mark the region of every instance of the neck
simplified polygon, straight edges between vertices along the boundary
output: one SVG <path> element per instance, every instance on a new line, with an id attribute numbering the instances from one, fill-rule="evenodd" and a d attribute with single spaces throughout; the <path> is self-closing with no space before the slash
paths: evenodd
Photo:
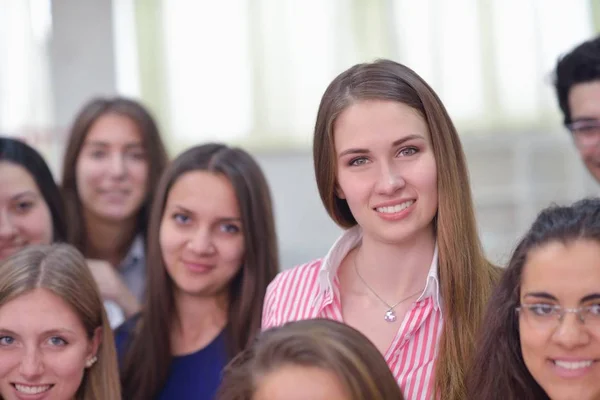
<path id="1" fill-rule="evenodd" d="M 364 283 L 358 276 L 354 268 L 358 270 L 361 276 L 376 293 L 384 298 L 395 299 L 421 291 L 425 287 L 435 248 L 435 238 L 432 229 L 428 229 L 420 234 L 402 243 L 384 243 L 369 237 L 363 237 L 362 243 L 349 255 L 349 265 L 346 269 L 345 274 L 352 287 L 363 293 L 366 289 Z"/>
<path id="2" fill-rule="evenodd" d="M 175 316 L 171 334 L 172 347 L 174 354 L 184 354 L 199 350 L 209 344 L 224 328 L 227 323 L 228 315 L 228 303 L 226 295 L 222 295 L 206 297 L 194 296 L 178 292 L 175 296 L 176 318 Z"/>
<path id="3" fill-rule="evenodd" d="M 122 261 L 130 247 L 135 237 L 137 225 L 135 217 L 122 221 L 109 221 L 86 212 L 85 215 L 85 220 L 87 240 L 86 252 L 85 256 L 89 258 L 105 260 L 116 266 Z"/>

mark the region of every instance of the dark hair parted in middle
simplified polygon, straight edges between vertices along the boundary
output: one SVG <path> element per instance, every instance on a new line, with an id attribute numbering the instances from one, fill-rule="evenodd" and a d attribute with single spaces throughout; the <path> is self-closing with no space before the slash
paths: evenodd
<path id="1" fill-rule="evenodd" d="M 32 177 L 39 189 L 50 211 L 53 227 L 53 241 L 58 242 L 66 240 L 66 223 L 64 207 L 60 191 L 47 164 L 41 155 L 32 147 L 18 140 L 2 137 L 0 137 L 0 162 L 9 162 L 24 168 Z"/>
<path id="2" fill-rule="evenodd" d="M 469 391 L 468 399 L 487 400 L 504 399 L 537 400 L 550 399 L 531 374 L 525 364 L 521 350 L 518 316 L 515 310 L 520 304 L 521 281 L 524 269 L 530 252 L 551 242 L 568 243 L 582 239 L 594 241 L 600 244 L 600 198 L 581 200 L 569 207 L 555 206 L 543 210 L 515 249 L 508 267 L 490 300 L 482 328 L 482 333 L 477 348 L 477 353 L 466 381 Z"/>
<path id="3" fill-rule="evenodd" d="M 254 345 L 234 359 L 226 369 L 223 382 L 218 396 L 218 400 L 252 400 L 261 382 L 268 374 L 288 365 L 320 368 L 334 373 L 347 393 L 351 396 L 348 400 L 402 400 L 403 396 L 398 385 L 385 360 L 377 348 L 361 333 L 348 325 L 328 319 L 313 319 L 290 322 L 283 326 L 269 329 L 260 335 Z"/>
<path id="4" fill-rule="evenodd" d="M 85 256 L 87 251 L 87 238 L 83 208 L 77 186 L 76 167 L 85 140 L 92 126 L 102 117 L 110 114 L 114 114 L 126 117 L 133 121 L 139 130 L 147 155 L 149 170 L 146 198 L 141 206 L 137 219 L 137 228 L 135 233 L 140 233 L 146 236 L 147 223 L 149 216 L 151 199 L 161 174 L 168 162 L 167 152 L 161 139 L 157 125 L 149 112 L 139 103 L 133 100 L 120 97 L 114 98 L 95 98 L 85 105 L 78 114 L 71 128 L 63 163 L 62 190 L 67 210 L 69 225 L 67 241 L 76 246 Z"/>
<path id="5" fill-rule="evenodd" d="M 130 348 L 125 357 L 122 377 L 124 398 L 145 400 L 153 397 L 163 385 L 167 377 L 172 355 L 170 345 L 170 331 L 176 314 L 173 281 L 166 270 L 160 244 L 159 232 L 168 195 L 175 182 L 187 172 L 205 171 L 221 175 L 227 178 L 231 184 L 239 203 L 245 248 L 242 266 L 229 285 L 229 297 L 228 320 L 225 333 L 229 356 L 232 357 L 248 346 L 260 329 L 263 301 L 267 286 L 278 271 L 278 251 L 270 192 L 267 182 L 258 164 L 249 154 L 239 148 L 231 148 L 221 144 L 207 144 L 189 149 L 176 158 L 165 171 L 161 179 L 153 202 L 149 228 L 148 247 L 148 285 L 143 311 L 134 330 Z"/>

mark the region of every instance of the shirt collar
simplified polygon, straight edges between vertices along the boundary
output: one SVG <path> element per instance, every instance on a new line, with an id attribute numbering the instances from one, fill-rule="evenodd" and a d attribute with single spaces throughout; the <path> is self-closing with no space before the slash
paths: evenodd
<path id="1" fill-rule="evenodd" d="M 144 257 L 145 248 L 144 247 L 144 241 L 142 235 L 137 235 L 131 245 L 128 252 L 124 258 L 121 262 L 118 267 L 119 270 L 127 269 L 138 264 Z"/>
<path id="2" fill-rule="evenodd" d="M 348 253 L 360 243 L 362 239 L 362 229 L 357 225 L 345 231 L 336 241 L 323 260 L 318 275 L 318 281 L 320 288 L 320 294 L 322 295 L 334 289 L 334 282 L 337 271 L 341 263 Z M 429 297 L 433 297 L 434 303 L 434 307 L 440 311 L 442 308 L 442 303 L 438 273 L 438 247 L 436 242 L 432 261 L 428 273 L 426 285 L 417 302 L 421 301 Z"/>

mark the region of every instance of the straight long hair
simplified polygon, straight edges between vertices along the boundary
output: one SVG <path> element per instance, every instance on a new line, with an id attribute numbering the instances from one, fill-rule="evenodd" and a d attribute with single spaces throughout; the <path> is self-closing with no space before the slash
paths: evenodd
<path id="1" fill-rule="evenodd" d="M 136 124 L 142 137 L 142 141 L 146 151 L 149 169 L 146 195 L 138 213 L 136 234 L 142 234 L 145 240 L 152 197 L 161 174 L 168 162 L 168 157 L 157 126 L 150 113 L 139 103 L 130 99 L 119 97 L 113 98 L 94 98 L 83 107 L 76 117 L 71 129 L 63 161 L 63 170 L 61 186 L 67 212 L 68 223 L 67 241 L 79 249 L 83 254 L 87 255 L 88 243 L 83 206 L 78 192 L 76 174 L 76 166 L 85 140 L 91 128 L 98 119 L 108 114 L 115 114 L 126 117 Z"/>
<path id="2" fill-rule="evenodd" d="M 472 367 L 468 375 L 468 399 L 479 400 L 499 400 L 508 399 L 531 400 L 549 400 L 548 396 L 530 373 L 524 361 L 521 350 L 518 317 L 515 309 L 520 305 L 521 278 L 527 263 L 528 254 L 533 250 L 553 242 L 557 242 L 566 244 L 578 240 L 591 240 L 600 245 L 600 198 L 580 200 L 569 207 L 552 206 L 540 212 L 535 221 L 516 247 L 508 266 L 489 302 Z"/>
<path id="3" fill-rule="evenodd" d="M 148 262 L 148 286 L 142 313 L 134 329 L 124 361 L 122 380 L 124 397 L 131 400 L 146 400 L 155 397 L 166 381 L 172 357 L 170 333 L 176 313 L 174 295 L 174 283 L 166 271 L 159 240 L 160 227 L 168 194 L 176 181 L 184 174 L 195 171 L 207 171 L 225 176 L 233 186 L 240 209 L 245 248 L 244 258 L 241 269 L 229 284 L 229 306 L 225 338 L 230 358 L 248 346 L 260 329 L 263 301 L 267 287 L 278 271 L 278 252 L 271 198 L 267 182 L 257 162 L 245 151 L 220 144 L 207 144 L 189 149 L 174 160 L 161 178 L 152 208 L 149 233 Z"/>
<path id="4" fill-rule="evenodd" d="M 434 386 L 437 394 L 442 400 L 463 400 L 465 396 L 464 378 L 474 346 L 475 336 L 480 324 L 488 298 L 500 272 L 486 259 L 478 236 L 466 162 L 458 134 L 440 99 L 424 80 L 408 67 L 389 60 L 379 60 L 375 62 L 355 65 L 335 78 L 325 91 L 320 104 L 315 127 L 313 149 L 315 171 L 317 184 L 322 201 L 332 219 L 343 228 L 349 228 L 357 224 L 345 199 L 339 198 L 336 193 L 336 158 L 334 140 L 334 124 L 338 116 L 351 105 L 364 100 L 384 100 L 402 103 L 418 111 L 427 124 L 430 133 L 437 171 L 438 193 L 438 209 L 434 221 L 439 254 L 438 263 L 444 320 L 437 361 Z"/>
<path id="5" fill-rule="evenodd" d="M 50 291 L 69 305 L 79 318 L 90 340 L 92 339 L 97 328 L 102 328 L 101 342 L 96 355 L 98 360 L 92 367 L 85 370 L 81 385 L 76 394 L 76 400 L 120 399 L 121 394 L 115 346 L 112 331 L 105 312 L 98 288 L 82 254 L 73 247 L 65 244 L 33 245 L 0 262 L 0 308 L 8 302 L 37 288 L 42 288 Z"/>
<path id="6" fill-rule="evenodd" d="M 320 368 L 335 374 L 351 400 L 403 400 L 403 396 L 395 379 L 379 350 L 361 333 L 348 325 L 328 319 L 313 319 L 290 322 L 280 327 L 272 328 L 260 334 L 253 346 L 238 355 L 225 369 L 223 381 L 216 400 L 252 400 L 264 377 L 287 365 Z"/>

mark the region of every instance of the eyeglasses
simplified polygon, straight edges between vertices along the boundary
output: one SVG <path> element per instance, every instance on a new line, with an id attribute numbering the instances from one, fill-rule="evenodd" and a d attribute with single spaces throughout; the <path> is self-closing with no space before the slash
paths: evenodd
<path id="1" fill-rule="evenodd" d="M 567 129 L 571 132 L 576 145 L 581 148 L 594 147 L 600 145 L 600 120 L 580 120 L 566 125 Z"/>
<path id="2" fill-rule="evenodd" d="M 546 329 L 551 328 L 555 328 L 559 323 L 563 321 L 564 317 L 567 313 L 573 313 L 578 317 L 579 321 L 588 327 L 592 327 L 600 329 L 600 304 L 596 304 L 577 308 L 565 308 L 559 305 L 541 304 L 522 304 L 515 310 L 520 314 L 524 316 L 531 324 L 537 327 Z"/>

